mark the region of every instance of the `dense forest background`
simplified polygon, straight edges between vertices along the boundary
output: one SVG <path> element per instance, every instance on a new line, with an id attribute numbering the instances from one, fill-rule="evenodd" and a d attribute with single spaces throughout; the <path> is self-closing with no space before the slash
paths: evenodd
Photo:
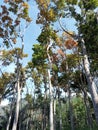
<path id="1" fill-rule="evenodd" d="M 2 0 L 0 7 L 0 102 L 6 99 L 9 103 L 5 105 L 7 106 L 0 105 L 0 130 L 98 130 L 98 0 Z M 33 43 L 33 38 L 32 40 L 34 34 L 37 34 L 36 43 Z M 34 5 L 36 5 L 37 10 L 34 11 Z M 28 39 L 28 43 L 26 43 L 26 35 Z M 30 28 L 33 22 L 34 27 Z M 29 51 L 26 51 L 26 48 L 29 48 Z M 70 24 L 70 27 L 67 25 Z"/>

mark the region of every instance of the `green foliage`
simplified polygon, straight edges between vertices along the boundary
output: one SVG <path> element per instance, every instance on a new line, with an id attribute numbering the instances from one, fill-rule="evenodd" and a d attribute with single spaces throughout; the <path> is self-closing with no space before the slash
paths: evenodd
<path id="1" fill-rule="evenodd" d="M 52 67 L 53 71 L 58 72 L 58 68 L 56 64 L 52 64 Z"/>
<path id="2" fill-rule="evenodd" d="M 29 7 L 28 3 L 24 2 L 23 0 L 19 1 L 17 1 L 5 0 L 5 5 L 1 5 L 0 16 L 0 37 L 3 41 L 3 42 L 6 47 L 10 47 L 12 44 L 16 44 L 17 40 L 15 40 L 19 37 L 17 29 L 19 26 L 22 20 L 24 20 L 26 22 L 31 22 L 31 19 L 30 19 L 28 11 L 29 11 Z"/>
<path id="3" fill-rule="evenodd" d="M 97 18 L 95 14 L 95 13 L 90 11 L 90 12 L 87 13 L 86 19 L 84 23 L 81 23 L 79 29 L 81 34 L 83 34 L 83 36 L 86 42 L 86 46 L 87 44 L 90 50 L 91 49 L 93 45 L 94 43 L 94 45 L 97 44 L 98 44 L 98 36 L 97 38 L 98 30 Z M 95 35 L 96 36 L 93 35 L 94 33 Z M 91 47 L 90 45 L 91 43 Z M 90 40 L 91 39 L 93 40 Z"/>
<path id="4" fill-rule="evenodd" d="M 98 64 L 96 58 L 97 57 L 98 57 L 97 53 L 98 47 L 98 27 L 97 12 L 95 10 L 98 6 L 98 1 L 96 0 L 88 0 L 84 1 L 80 0 L 77 6 L 81 7 L 78 9 L 81 11 L 77 12 L 75 7 L 71 5 L 69 7 L 70 15 L 75 19 L 77 23 L 76 24 L 79 34 L 80 35 L 82 36 L 85 42 L 87 52 L 89 56 L 89 58 L 91 62 L 91 68 L 93 72 L 93 70 L 96 71 L 98 67 L 97 68 Z M 79 42 L 79 47 L 80 45 L 80 40 Z"/>
<path id="5" fill-rule="evenodd" d="M 55 31 L 51 28 L 49 27 L 45 27 L 47 28 L 43 28 L 43 29 L 40 35 L 39 35 L 37 40 L 39 40 L 37 41 L 43 45 L 45 45 L 49 44 L 51 38 L 52 39 L 55 41 L 57 39 L 57 35 Z"/>
<path id="6" fill-rule="evenodd" d="M 78 65 L 79 58 L 77 54 L 70 54 L 66 56 L 66 61 L 68 65 L 69 69 L 70 70 L 74 68 Z"/>
<path id="7" fill-rule="evenodd" d="M 98 1 L 96 0 L 50 0 L 36 0 L 39 10 L 38 17 L 36 23 L 42 25 L 42 29 L 40 34 L 38 38 L 38 44 L 34 44 L 32 50 L 33 51 L 32 58 L 32 62 L 29 62 L 27 67 L 26 74 L 24 68 L 22 68 L 22 64 L 20 62 L 18 67 L 19 71 L 19 78 L 21 89 L 25 84 L 25 77 L 26 75 L 28 80 L 30 78 L 33 82 L 32 86 L 35 90 L 34 91 L 34 100 L 31 94 L 26 94 L 25 100 L 27 101 L 28 105 L 25 110 L 21 109 L 19 121 L 20 129 L 31 129 L 35 130 L 36 129 L 41 130 L 43 125 L 44 117 L 45 116 L 47 130 L 49 129 L 49 105 L 50 101 L 49 96 L 48 89 L 49 82 L 47 70 L 49 69 L 49 60 L 47 54 L 47 48 L 50 43 L 50 39 L 52 39 L 54 43 L 49 49 L 49 53 L 51 58 L 52 63 L 50 71 L 51 73 L 51 80 L 53 87 L 54 92 L 53 95 L 55 98 L 57 104 L 56 107 L 56 113 L 54 113 L 54 122 L 57 130 L 61 129 L 60 128 L 60 121 L 62 121 L 62 130 L 71 130 L 70 109 L 69 100 L 67 96 L 63 95 L 63 93 L 68 91 L 69 85 L 70 83 L 70 90 L 78 93 L 76 97 L 71 97 L 71 103 L 73 111 L 73 118 L 74 118 L 73 122 L 76 130 L 88 130 L 91 128 L 87 125 L 86 112 L 84 102 L 84 97 L 81 97 L 78 92 L 81 92 L 81 86 L 82 88 L 87 87 L 87 81 L 85 76 L 82 72 L 83 67 L 82 58 L 78 56 L 82 55 L 80 47 L 80 40 L 79 45 L 75 46 L 71 46 L 74 41 L 79 39 L 72 40 L 70 35 L 66 34 L 61 37 L 57 36 L 62 34 L 56 32 L 53 27 L 56 21 L 60 16 L 67 16 L 71 17 L 75 19 L 77 24 L 76 24 L 78 31 L 79 35 L 84 39 L 87 49 L 89 56 L 90 62 L 90 66 L 93 68 L 92 71 L 93 72 L 98 70 L 98 56 L 97 52 L 98 48 L 98 25 L 97 16 L 94 9 L 98 6 Z M 9 0 L 10 1 L 5 0 L 9 6 L 1 6 L 2 9 L 0 15 L 0 37 L 3 41 L 6 46 L 9 47 L 10 42 L 16 44 L 19 36 L 17 30 L 22 20 L 26 22 L 30 22 L 31 20 L 29 17 L 29 8 L 28 3 L 23 0 L 13 0 L 15 1 Z M 12 50 L 7 51 L 3 50 L 0 59 L 3 66 L 9 65 L 14 62 L 17 67 L 17 58 L 19 58 L 19 61 L 28 55 L 22 54 L 23 50 L 19 48 L 15 48 Z M 7 90 L 7 94 L 13 91 L 16 81 L 17 69 L 16 67 L 14 74 L 10 74 L 6 73 L 2 74 L 0 78 L 0 94 L 4 94 L 5 87 Z M 60 97 L 62 92 L 65 103 Z M 93 129 L 96 130 L 97 128 L 96 123 Z M 65 42 L 69 39 L 68 46 Z M 75 11 L 79 6 L 79 12 Z M 28 128 L 24 127 L 28 124 Z M 92 118 L 93 122 L 96 121 Z M 21 128 L 23 124 L 24 128 Z M 79 89 L 80 91 L 75 91 Z M 13 19 L 11 16 L 12 13 Z M 70 50 L 70 52 L 66 52 Z M 88 90 L 87 88 L 84 90 Z"/>
<path id="8" fill-rule="evenodd" d="M 1 130 L 5 130 L 6 129 L 6 125 L 8 120 L 9 114 L 9 107 L 8 106 L 4 107 L 6 106 L 2 107 L 0 107 L 0 128 Z"/>
<path id="9" fill-rule="evenodd" d="M 44 64 L 46 61 L 47 55 L 46 51 L 46 47 L 45 47 L 40 44 L 35 44 L 33 48 L 32 49 L 34 52 L 32 56 L 32 58 L 33 56 L 32 61 L 35 66 L 37 65 L 37 66 L 41 65 L 45 65 Z"/>
<path id="10" fill-rule="evenodd" d="M 53 0 L 56 6 L 57 11 L 58 10 L 61 10 L 65 8 L 66 4 L 66 0 Z"/>
<path id="11" fill-rule="evenodd" d="M 78 95 L 79 96 L 74 97 L 74 95 L 71 99 L 72 106 L 73 110 L 74 126 L 75 130 L 91 130 L 89 129 L 93 130 L 97 130 L 97 126 L 94 122 L 93 127 L 94 128 L 90 128 L 85 122 L 86 115 L 84 114 L 86 114 L 84 102 L 82 97 Z M 55 116 L 56 120 L 56 129 L 59 130 L 59 119 L 61 119 L 62 123 L 62 130 L 70 130 L 71 128 L 70 116 L 69 105 L 68 100 L 66 97 L 66 101 L 65 105 L 61 100 L 62 99 L 58 99 L 61 101 L 57 102 L 56 109 L 56 118 Z"/>
<path id="12" fill-rule="evenodd" d="M 2 62 L 3 67 L 4 66 L 7 66 L 14 62 L 16 61 L 14 60 L 18 57 L 17 56 L 21 59 L 24 57 L 27 57 L 27 54 L 22 53 L 22 50 L 19 48 L 15 48 L 11 50 L 9 50 L 5 51 L 7 50 L 2 50 L 2 57 L 1 55 L 0 59 Z"/>
<path id="13" fill-rule="evenodd" d="M 96 0 L 85 0 L 87 1 L 82 0 L 84 1 L 80 0 L 79 3 L 80 8 L 84 8 L 87 12 L 87 10 L 92 10 L 96 8 L 97 8 L 98 4 L 98 1 Z"/>
<path id="14" fill-rule="evenodd" d="M 73 5 L 77 5 L 78 0 L 66 0 L 67 4 L 70 5 L 70 4 Z"/>
<path id="15" fill-rule="evenodd" d="M 25 99 L 28 103 L 29 104 L 33 105 L 32 104 L 33 102 L 32 98 L 32 95 L 31 95 L 27 93 Z"/>
<path id="16" fill-rule="evenodd" d="M 37 24 L 49 25 L 50 23 L 55 21 L 56 20 L 57 12 L 56 13 L 55 8 L 52 7 L 52 4 L 50 4 L 50 0 L 46 1 L 47 0 L 36 0 L 37 3 L 40 11 L 38 14 L 38 17 L 36 21 Z"/>
<path id="17" fill-rule="evenodd" d="M 14 74 L 5 72 L 6 73 L 2 73 L 2 75 L 0 77 L 0 93 L 4 99 L 5 98 L 6 98 L 8 94 L 10 97 L 10 93 L 11 94 L 13 89 L 12 88 L 13 84 L 14 86 L 14 80 L 13 79 L 15 75 Z M 9 87 L 10 85 L 10 89 Z"/>
<path id="18" fill-rule="evenodd" d="M 74 99 L 73 104 L 75 116 L 76 120 L 75 124 L 78 125 L 80 125 L 76 127 L 83 127 L 85 124 L 85 106 L 82 98 L 80 97 L 76 97 L 78 98 Z"/>

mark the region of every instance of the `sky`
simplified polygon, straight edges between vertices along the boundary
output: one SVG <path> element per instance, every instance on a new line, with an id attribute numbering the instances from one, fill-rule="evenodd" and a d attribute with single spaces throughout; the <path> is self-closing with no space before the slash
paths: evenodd
<path id="1" fill-rule="evenodd" d="M 29 26 L 26 30 L 24 37 L 24 53 L 28 54 L 28 57 L 23 60 L 23 65 L 27 65 L 25 64 L 29 63 L 27 62 L 31 60 L 33 51 L 32 50 L 33 43 L 34 44 L 39 42 L 36 40 L 39 35 L 41 31 L 40 25 L 36 24 L 37 15 L 39 11 L 35 2 L 31 0 L 29 2 L 30 7 L 29 10 L 29 14 L 32 20 L 31 24 Z M 75 21 L 69 18 L 70 19 L 64 19 L 62 22 L 65 27 L 66 24 L 67 29 L 70 30 L 76 31 L 76 29 L 74 25 L 75 23 Z M 12 72 L 14 71 L 14 67 L 16 67 L 12 64 L 9 68 L 9 66 L 5 68 L 3 66 L 2 70 L 6 71 L 7 70 L 8 72 Z M 3 1 L 4 0 L 0 0 L 0 5 L 4 4 Z M 55 27 L 58 29 L 59 28 L 60 28 L 58 24 L 58 22 Z M 29 81 L 28 85 L 32 87 Z"/>
<path id="2" fill-rule="evenodd" d="M 29 7 L 30 5 L 29 10 L 29 14 L 32 20 L 32 21 L 26 30 L 24 36 L 24 53 L 28 54 L 28 57 L 26 58 L 24 58 L 23 63 L 24 67 L 26 65 L 28 61 L 30 61 L 32 57 L 32 52 L 33 54 L 32 49 L 33 44 L 37 43 L 37 40 L 36 40 L 38 36 L 40 33 L 40 26 L 36 24 L 36 22 L 38 11 L 36 3 L 33 1 L 33 2 L 31 1 L 33 0 L 29 1 Z M 7 68 L 4 67 L 2 68 L 5 72 L 6 70 L 9 71 L 14 71 L 14 65 L 13 64 L 9 67 L 5 67 Z M 0 0 L 0 5 L 3 5 L 4 4 L 3 0 Z M 16 43 L 18 44 L 15 46 L 19 47 L 20 44 Z M 24 27 L 26 25 L 23 24 L 22 26 Z M 17 41 L 19 42 L 21 41 Z"/>
<path id="3" fill-rule="evenodd" d="M 40 33 L 40 26 L 36 24 L 36 22 L 38 11 L 37 7 L 35 2 L 32 2 L 32 0 L 29 2 L 30 7 L 29 10 L 29 14 L 32 20 L 31 24 L 29 26 L 26 30 L 24 37 L 24 53 L 28 54 L 28 57 L 23 60 L 23 65 L 26 65 L 28 61 L 30 61 L 32 57 L 32 48 L 33 44 L 37 43 L 37 40 L 36 40 L 38 36 Z M 9 68 L 9 66 L 7 67 L 2 67 L 1 69 L 4 71 L 12 72 L 14 71 L 14 67 L 15 67 L 13 63 Z M 0 104 L 2 106 L 4 106 L 8 104 L 8 100 L 4 99 L 6 100 L 2 100 L 2 102 Z M 0 0 L 0 5 L 3 5 L 4 4 L 3 0 Z M 31 83 L 28 83 L 30 88 L 31 84 Z M 0 49 L 1 51 L 1 47 Z"/>
<path id="4" fill-rule="evenodd" d="M 37 39 L 41 31 L 41 30 L 40 26 L 41 27 L 38 23 L 37 25 L 36 22 L 37 16 L 39 11 L 35 2 L 33 1 L 35 0 L 30 0 L 29 3 L 30 8 L 29 9 L 29 14 L 32 20 L 32 21 L 26 30 L 24 36 L 24 53 L 28 54 L 28 57 L 26 58 L 24 58 L 23 63 L 22 61 L 23 66 L 27 65 L 28 61 L 31 61 L 32 57 L 32 52 L 33 54 L 32 48 L 35 43 L 38 43 Z M 76 21 L 71 18 L 65 18 L 67 19 L 63 19 L 62 22 L 63 25 L 67 27 L 66 28 L 70 31 L 76 31 L 75 22 Z M 7 67 L 2 67 L 2 70 L 5 71 L 10 71 L 8 72 L 14 71 L 15 66 L 14 65 L 13 63 L 9 68 L 9 66 Z M 57 23 L 59 22 L 56 22 L 55 27 L 56 29 L 60 28 L 59 24 Z M 0 5 L 3 5 L 4 4 L 3 0 L 0 0 Z M 17 43 L 16 46 L 18 47 L 21 45 Z M 24 27 L 25 25 L 23 24 L 22 26 Z M 20 42 L 19 40 L 18 42 Z"/>
<path id="5" fill-rule="evenodd" d="M 31 13 L 29 13 L 31 18 L 32 18 L 32 22 L 25 33 L 24 42 L 25 42 L 24 51 L 25 52 L 28 54 L 27 62 L 29 60 L 31 60 L 32 56 L 32 52 L 33 54 L 32 49 L 33 44 L 38 43 L 38 41 L 36 40 L 38 37 L 41 31 L 41 27 L 40 29 L 41 26 L 38 24 L 36 24 L 37 15 L 39 11 L 35 2 L 33 2 L 31 1 L 33 0 L 29 1 L 30 8 L 29 12 Z M 67 29 L 71 31 L 74 30 L 72 31 L 76 31 L 76 27 L 74 26 L 75 22 L 72 18 L 66 18 L 68 19 L 64 19 L 62 22 L 62 23 L 65 27 L 66 24 Z M 57 24 L 59 23 L 56 23 L 55 26 L 57 29 L 61 27 Z"/>
<path id="6" fill-rule="evenodd" d="M 29 2 L 30 9 L 29 7 L 29 14 L 32 20 L 31 24 L 29 26 L 26 30 L 24 37 L 24 53 L 27 53 L 28 55 L 28 57 L 23 60 L 24 63 L 22 64 L 26 65 L 27 63 L 27 62 L 31 60 L 33 51 L 32 50 L 33 44 L 38 43 L 38 41 L 36 40 L 39 35 L 41 31 L 40 26 L 39 24 L 36 24 L 37 15 L 39 11 L 35 2 L 31 0 Z M 67 29 L 70 30 L 76 31 L 76 29 L 74 25 L 75 23 L 75 21 L 69 18 L 68 19 L 64 19 L 62 22 L 65 27 L 66 24 Z M 3 3 L 4 5 L 3 0 L 0 0 L 0 4 L 2 5 Z M 60 28 L 57 22 L 56 27 L 57 29 Z M 25 25 L 23 24 L 22 26 L 24 27 Z M 18 46 L 19 46 L 19 44 L 15 45 Z"/>
<path id="7" fill-rule="evenodd" d="M 24 50 L 27 54 L 29 54 L 28 57 L 29 55 L 28 59 L 31 59 L 32 53 L 32 48 L 33 44 L 38 43 L 37 40 L 36 40 L 39 35 L 41 30 L 39 25 L 36 24 L 36 22 L 38 11 L 37 6 L 35 2 L 30 1 L 29 3 L 30 7 L 30 11 L 29 9 L 30 14 L 29 12 L 31 19 L 32 17 L 32 22 L 29 26 L 26 32 L 25 31 L 24 43 L 25 41 L 24 45 L 25 43 Z"/>

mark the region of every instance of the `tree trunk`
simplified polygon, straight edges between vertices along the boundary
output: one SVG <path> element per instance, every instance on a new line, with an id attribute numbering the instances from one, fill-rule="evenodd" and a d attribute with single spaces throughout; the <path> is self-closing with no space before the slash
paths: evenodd
<path id="1" fill-rule="evenodd" d="M 53 103 L 52 92 L 52 88 L 51 79 L 50 70 L 48 70 L 49 82 L 49 89 L 50 101 L 50 130 L 54 130 L 53 115 Z"/>
<path id="2" fill-rule="evenodd" d="M 61 93 L 60 95 L 60 91 L 59 87 L 57 88 L 58 94 L 58 101 L 59 107 L 58 105 L 59 109 L 59 130 L 62 130 L 62 114 L 61 116 L 62 112 L 62 105 L 60 97 Z"/>
<path id="3" fill-rule="evenodd" d="M 17 126 L 19 114 L 19 106 L 20 100 L 20 96 L 21 88 L 20 90 L 19 80 L 17 83 L 17 94 L 16 107 L 14 120 L 12 130 L 17 130 Z"/>
<path id="4" fill-rule="evenodd" d="M 87 119 L 87 123 L 90 127 L 91 129 L 92 127 L 92 121 L 91 117 L 90 108 L 88 102 L 87 94 L 85 90 L 83 90 L 84 96 L 84 101 L 86 112 Z"/>
<path id="5" fill-rule="evenodd" d="M 12 116 L 12 112 L 11 112 L 9 117 L 7 125 L 6 130 L 9 130 L 11 120 Z"/>
<path id="6" fill-rule="evenodd" d="M 11 119 L 12 119 L 13 110 L 15 103 L 13 99 L 10 105 L 10 113 L 7 124 L 6 129 L 7 130 L 11 129 L 10 128 Z M 13 105 L 13 106 L 12 107 L 12 105 Z"/>
<path id="7" fill-rule="evenodd" d="M 52 68 L 52 63 L 51 58 L 49 54 L 49 49 L 51 48 L 52 44 L 52 42 L 50 38 L 50 43 L 47 48 L 47 54 L 49 62 L 48 76 L 49 85 L 49 89 L 50 101 L 50 130 L 54 130 L 54 126 L 53 117 L 53 94 L 52 89 L 51 76 L 51 72 L 50 72 Z"/>
<path id="8" fill-rule="evenodd" d="M 44 103 L 43 112 L 42 111 L 43 119 L 43 126 L 42 130 L 46 130 L 47 128 L 46 129 L 47 125 L 47 119 L 46 121 L 47 117 L 47 111 L 46 113 L 47 109 L 47 103 Z M 45 92 L 44 99 L 46 102 L 47 98 L 47 80 L 45 76 L 44 78 L 44 84 Z"/>
<path id="9" fill-rule="evenodd" d="M 74 130 L 74 123 L 73 114 L 73 110 L 71 100 L 71 92 L 69 87 L 68 90 L 68 94 L 69 106 L 70 117 L 71 129 L 72 130 Z"/>
<path id="10" fill-rule="evenodd" d="M 53 108 L 54 110 L 53 111 L 54 123 L 54 130 L 56 130 L 56 99 L 54 99 L 53 105 L 54 107 Z"/>
<path id="11" fill-rule="evenodd" d="M 62 130 L 62 119 L 61 114 L 61 110 L 60 108 L 60 112 L 59 123 L 59 130 Z M 62 105 L 60 99 L 59 102 L 59 106 L 61 109 Z"/>
<path id="12" fill-rule="evenodd" d="M 83 58 L 84 62 L 84 65 L 85 73 L 87 80 L 89 88 L 89 89 L 92 99 L 94 110 L 97 124 L 98 122 L 98 95 L 96 89 L 96 85 L 92 77 L 90 72 L 89 63 L 88 56 L 86 51 L 86 47 L 83 38 L 82 41 L 81 45 L 83 53 L 84 59 Z"/>

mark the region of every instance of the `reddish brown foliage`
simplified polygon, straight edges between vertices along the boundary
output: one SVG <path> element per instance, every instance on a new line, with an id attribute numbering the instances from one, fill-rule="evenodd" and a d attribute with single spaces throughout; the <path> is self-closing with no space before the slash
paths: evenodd
<path id="1" fill-rule="evenodd" d="M 65 41 L 65 45 L 67 49 L 72 49 L 72 48 L 77 46 L 78 44 L 75 40 L 71 39 L 69 39 Z"/>

